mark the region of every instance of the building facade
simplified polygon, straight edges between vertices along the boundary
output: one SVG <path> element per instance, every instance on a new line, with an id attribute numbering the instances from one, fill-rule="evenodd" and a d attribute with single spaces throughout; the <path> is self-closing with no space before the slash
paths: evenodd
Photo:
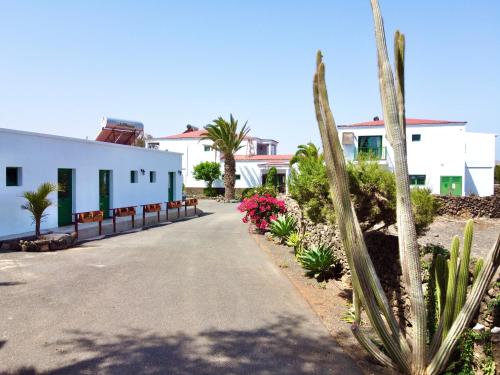
<path id="1" fill-rule="evenodd" d="M 414 119 L 407 119 L 406 136 L 407 144 L 408 164 L 411 186 L 427 186 L 434 194 L 463 196 L 468 195 L 489 196 L 494 194 L 495 134 L 473 133 L 466 131 L 466 122 Z M 394 170 L 394 153 L 385 136 L 384 122 L 375 117 L 374 121 L 338 126 L 339 134 L 346 159 L 352 161 L 364 157 L 374 158 L 390 169 Z"/>
<path id="2" fill-rule="evenodd" d="M 286 181 L 289 171 L 289 161 L 293 155 L 277 155 L 278 142 L 274 140 L 247 136 L 242 143 L 242 148 L 235 153 L 236 166 L 236 189 L 244 189 L 259 186 L 264 182 L 268 171 L 271 167 L 276 167 L 280 189 L 283 193 L 286 189 Z M 197 164 L 207 161 L 221 162 L 222 174 L 224 161 L 221 154 L 211 147 L 212 141 L 202 139 L 206 130 L 188 126 L 186 131 L 179 134 L 147 140 L 147 148 L 172 151 L 183 154 L 182 167 L 185 188 L 205 188 L 205 182 L 194 179 L 193 174 L 193 169 Z M 224 185 L 222 180 L 215 181 L 213 186 L 222 188 Z"/>
<path id="3" fill-rule="evenodd" d="M 22 192 L 36 190 L 42 182 L 58 183 L 62 191 L 49 195 L 54 204 L 46 210 L 47 216 L 42 223 L 42 230 L 72 224 L 72 213 L 99 210 L 107 212 L 111 208 L 138 206 L 137 211 L 141 212 L 140 205 L 182 199 L 182 155 L 174 152 L 165 152 L 132 146 L 5 129 L 0 129 L 0 206 L 2 210 L 0 217 L 0 237 L 30 232 L 34 230 L 30 214 L 19 207 L 24 203 Z"/>

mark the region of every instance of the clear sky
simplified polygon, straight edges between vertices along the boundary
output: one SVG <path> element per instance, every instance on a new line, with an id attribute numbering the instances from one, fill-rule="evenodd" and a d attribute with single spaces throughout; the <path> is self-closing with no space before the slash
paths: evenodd
<path id="1" fill-rule="evenodd" d="M 296 145 L 310 141 L 320 143 L 313 109 L 311 84 L 317 48 L 323 50 L 327 69 L 327 81 L 336 122 L 341 124 L 370 120 L 381 112 L 378 88 L 372 19 L 369 0 L 251 1 L 123 1 L 5 1 L 0 1 L 0 127 L 42 132 L 93 139 L 98 134 L 100 117 L 106 116 L 143 121 L 147 132 L 157 137 L 184 131 L 186 124 L 204 126 L 218 116 L 228 117 L 230 112 L 242 121 L 248 120 L 253 135 L 280 140 L 279 153 L 295 152 Z M 468 121 L 467 130 L 500 133 L 500 0 L 431 0 L 409 1 L 381 0 L 388 41 L 392 44 L 393 33 L 398 27 L 407 37 L 407 117 Z M 500 143 L 497 137 L 496 159 L 500 159 Z"/>

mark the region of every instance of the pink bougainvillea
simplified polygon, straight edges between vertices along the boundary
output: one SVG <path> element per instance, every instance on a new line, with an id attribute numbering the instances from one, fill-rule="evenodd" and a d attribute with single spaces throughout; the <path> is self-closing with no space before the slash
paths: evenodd
<path id="1" fill-rule="evenodd" d="M 274 197 L 269 194 L 262 195 L 262 197 L 257 194 L 249 198 L 245 198 L 238 207 L 239 211 L 246 213 L 242 220 L 245 223 L 252 222 L 259 230 L 263 231 L 267 230 L 269 224 L 277 218 L 278 214 L 282 214 L 286 212 L 285 202 Z"/>

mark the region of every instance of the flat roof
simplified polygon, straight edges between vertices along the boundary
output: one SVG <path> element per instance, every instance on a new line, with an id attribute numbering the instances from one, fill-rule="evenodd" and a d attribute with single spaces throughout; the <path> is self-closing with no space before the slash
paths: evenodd
<path id="1" fill-rule="evenodd" d="M 106 142 L 70 137 L 50 134 L 33 132 L 12 129 L 4 128 L 0 128 L 0 132 L 14 134 L 44 138 L 54 139 L 63 141 L 81 143 L 92 145 L 120 148 L 130 150 L 144 151 L 147 152 L 166 153 L 183 155 L 182 153 L 170 151 L 163 151 L 154 149 L 150 149 L 143 147 L 132 146 Z"/>

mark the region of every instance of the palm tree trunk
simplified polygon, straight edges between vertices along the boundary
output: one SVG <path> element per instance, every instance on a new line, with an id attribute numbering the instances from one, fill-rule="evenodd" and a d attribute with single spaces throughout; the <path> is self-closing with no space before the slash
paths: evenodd
<path id="1" fill-rule="evenodd" d="M 224 174 L 225 196 L 225 200 L 228 201 L 235 199 L 235 172 L 236 172 L 234 155 L 230 153 L 224 155 Z"/>
<path id="2" fill-rule="evenodd" d="M 35 222 L 35 234 L 36 238 L 39 238 L 41 234 L 41 230 L 40 229 L 41 225 L 41 221 L 37 219 Z"/>

